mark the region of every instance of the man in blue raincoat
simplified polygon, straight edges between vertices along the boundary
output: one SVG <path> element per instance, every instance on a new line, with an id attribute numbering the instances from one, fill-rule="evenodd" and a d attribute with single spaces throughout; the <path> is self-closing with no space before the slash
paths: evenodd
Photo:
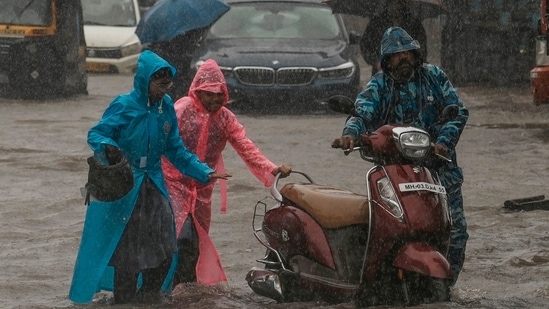
<path id="1" fill-rule="evenodd" d="M 440 68 L 423 62 L 419 43 L 400 27 L 389 27 L 382 37 L 380 62 L 382 70 L 376 73 L 357 97 L 355 103 L 355 111 L 360 116 L 348 118 L 341 138 L 335 140 L 333 145 L 346 149 L 352 149 L 360 134 L 375 130 L 387 123 L 398 123 L 411 125 L 428 130 L 435 142 L 434 151 L 451 159 L 452 162 L 441 162 L 435 169 L 438 173 L 447 192 L 452 215 L 452 225 L 450 246 L 448 256 L 453 275 L 451 285 L 455 284 L 463 265 L 468 237 L 466 220 L 464 214 L 461 188 L 463 180 L 462 169 L 458 166 L 455 148 L 468 118 L 468 111 L 461 101 L 447 76 Z M 433 126 L 438 120 L 444 107 L 453 104 L 459 105 L 458 116 L 435 130 Z"/>
<path id="2" fill-rule="evenodd" d="M 93 151 L 95 159 L 105 165 L 115 165 L 123 157 L 128 161 L 133 174 L 134 186 L 126 195 L 114 201 L 101 201 L 92 199 L 87 209 L 80 247 L 75 266 L 69 297 L 73 301 L 79 303 L 90 303 L 95 293 L 102 289 L 114 291 L 114 304 L 133 302 L 156 302 L 160 300 L 160 291 L 170 289 L 170 270 L 174 271 L 177 252 L 174 219 L 163 177 L 161 166 L 161 156 L 168 158 L 182 173 L 206 184 L 213 178 L 227 179 L 230 175 L 225 173 L 219 174 L 202 162 L 184 146 L 180 138 L 172 99 L 166 93 L 171 86 L 176 69 L 163 59 L 151 51 L 145 51 L 139 56 L 133 91 L 117 96 L 110 104 L 97 124 L 92 127 L 88 134 L 88 144 Z"/>

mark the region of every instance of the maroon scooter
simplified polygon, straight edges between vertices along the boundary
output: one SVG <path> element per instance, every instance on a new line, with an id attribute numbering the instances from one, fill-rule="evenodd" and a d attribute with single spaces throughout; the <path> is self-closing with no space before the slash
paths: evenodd
<path id="1" fill-rule="evenodd" d="M 424 130 L 413 127 L 386 124 L 371 134 L 362 134 L 360 144 L 356 149 L 363 159 L 374 164 L 366 173 L 366 196 L 331 186 L 316 184 L 306 172 L 294 171 L 284 184 L 277 176 L 270 193 L 276 201 L 275 207 L 269 208 L 265 199 L 256 204 L 252 223 L 254 235 L 267 250 L 265 257 L 256 261 L 265 266 L 252 268 L 247 274 L 246 279 L 249 285 L 257 294 L 274 299 L 279 302 L 308 301 L 319 299 L 330 302 L 355 302 L 359 307 L 382 305 L 412 305 L 449 300 L 451 271 L 446 256 L 450 237 L 451 217 L 445 189 L 441 184 L 438 175 L 427 168 L 435 156 L 429 134 Z M 289 182 L 296 174 L 305 178 L 304 182 Z M 455 110 L 447 114 L 457 114 Z"/>

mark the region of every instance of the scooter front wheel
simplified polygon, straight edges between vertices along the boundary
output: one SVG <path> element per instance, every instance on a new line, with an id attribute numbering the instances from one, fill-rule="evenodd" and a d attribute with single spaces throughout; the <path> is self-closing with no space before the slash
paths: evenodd
<path id="1" fill-rule="evenodd" d="M 407 300 L 409 305 L 427 304 L 432 303 L 445 302 L 449 300 L 450 296 L 450 281 L 447 279 L 443 279 L 426 276 L 421 276 L 418 283 L 411 283 L 415 281 L 408 281 L 406 285 L 409 295 L 408 293 L 409 298 Z"/>
<path id="2" fill-rule="evenodd" d="M 358 290 L 355 300 L 356 307 L 360 308 L 384 305 L 401 306 L 415 306 L 421 304 L 425 304 L 441 302 L 445 302 L 449 300 L 450 296 L 450 281 L 447 279 L 441 279 L 423 275 L 416 273 L 409 273 L 402 279 L 389 282 L 376 282 L 373 287 L 366 288 L 363 286 Z"/>
<path id="3" fill-rule="evenodd" d="M 430 278 L 430 289 L 429 289 L 431 292 L 430 303 L 443 302 L 449 301 L 450 299 L 450 282 L 448 279 Z"/>

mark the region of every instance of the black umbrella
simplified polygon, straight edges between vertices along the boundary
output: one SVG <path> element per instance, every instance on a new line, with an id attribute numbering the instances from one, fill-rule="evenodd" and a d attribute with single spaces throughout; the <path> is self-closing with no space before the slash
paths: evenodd
<path id="1" fill-rule="evenodd" d="M 387 0 L 324 0 L 323 2 L 330 6 L 334 14 L 343 14 L 367 17 L 371 17 L 379 13 L 384 7 Z M 408 0 L 410 9 L 414 15 L 421 19 L 435 17 L 441 14 L 446 14 L 446 9 L 440 0 Z"/>

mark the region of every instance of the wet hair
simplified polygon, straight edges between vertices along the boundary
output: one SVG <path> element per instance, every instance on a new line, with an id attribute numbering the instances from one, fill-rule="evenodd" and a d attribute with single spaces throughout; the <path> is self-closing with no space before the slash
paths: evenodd
<path id="1" fill-rule="evenodd" d="M 172 74 L 170 68 L 166 67 L 160 69 L 153 74 L 150 79 L 152 80 L 156 80 L 161 79 L 167 77 L 171 79 L 172 78 Z"/>

